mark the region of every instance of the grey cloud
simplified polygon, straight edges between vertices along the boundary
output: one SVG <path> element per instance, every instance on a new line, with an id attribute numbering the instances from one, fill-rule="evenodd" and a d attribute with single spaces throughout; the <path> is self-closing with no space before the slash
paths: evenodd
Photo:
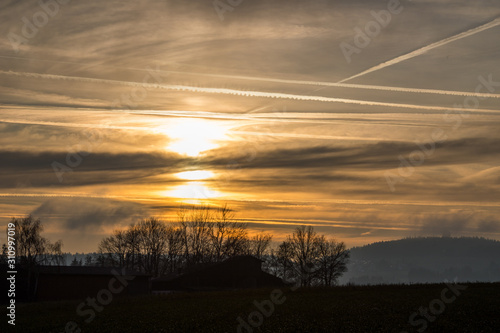
<path id="1" fill-rule="evenodd" d="M 494 232 L 499 233 L 500 231 L 500 220 L 493 217 L 489 217 L 479 221 L 477 225 L 477 231 L 483 233 L 489 233 Z"/>
<path id="2" fill-rule="evenodd" d="M 393 142 L 389 143 L 364 144 L 357 146 L 313 146 L 297 148 L 287 148 L 272 147 L 268 150 L 263 146 L 252 160 L 247 156 L 242 156 L 228 149 L 220 149 L 212 154 L 195 159 L 183 157 L 173 153 L 154 152 L 146 153 L 91 153 L 87 156 L 83 156 L 81 164 L 74 168 L 75 172 L 67 173 L 68 177 L 66 185 L 121 182 L 162 174 L 170 174 L 181 171 L 186 167 L 195 165 L 210 170 L 218 170 L 230 177 L 239 170 L 271 170 L 272 174 L 255 174 L 247 180 L 243 178 L 234 179 L 243 183 L 248 182 L 257 185 L 259 181 L 270 181 L 269 185 L 283 183 L 281 178 L 288 177 L 289 183 L 294 184 L 301 181 L 361 181 L 369 179 L 358 173 L 364 171 L 372 171 L 397 168 L 400 163 L 398 156 L 407 157 L 414 151 L 420 151 L 416 144 L 410 143 Z M 51 165 L 55 162 L 66 164 L 68 153 L 54 152 L 0 151 L 0 169 L 5 176 L 0 177 L 3 187 L 15 187 L 19 179 L 30 179 L 33 186 L 57 185 L 57 180 Z M 449 141 L 436 145 L 435 152 L 420 166 L 450 166 L 458 164 L 482 161 L 491 162 L 500 158 L 500 141 L 493 138 L 470 138 Z M 454 186 L 468 186 L 470 190 L 478 191 L 465 183 Z M 355 170 L 358 174 L 345 174 Z M 290 177 L 292 171 L 295 176 Z"/>
<path id="3" fill-rule="evenodd" d="M 410 218 L 414 223 L 419 224 L 420 232 L 425 235 L 429 235 L 460 236 L 460 235 L 473 233 L 477 235 L 495 233 L 500 231 L 500 220 L 490 216 L 485 216 L 481 213 L 476 211 L 477 212 L 463 212 L 447 214 L 422 214 L 419 216 Z"/>
<path id="4" fill-rule="evenodd" d="M 59 226 L 65 229 L 73 230 L 77 229 L 81 230 L 98 229 L 105 226 L 109 227 L 117 225 L 125 225 L 141 218 L 146 218 L 145 214 L 146 210 L 140 204 L 128 202 L 123 202 L 101 198 L 97 199 L 91 198 L 58 198 L 48 200 L 32 211 L 33 215 L 41 217 L 50 224 L 59 221 Z"/>
<path id="5" fill-rule="evenodd" d="M 6 188 L 19 187 L 65 186 L 72 185 L 84 185 L 123 182 L 164 173 L 174 173 L 180 171 L 189 160 L 176 154 L 156 153 L 124 153 L 120 154 L 106 153 L 91 153 L 86 156 L 80 153 L 82 157 L 80 165 L 69 169 L 73 171 L 63 169 L 63 182 L 60 183 L 53 168 L 53 162 L 60 163 L 56 168 L 59 172 L 60 165 L 67 166 L 68 153 L 60 152 L 47 152 L 37 153 L 22 151 L 10 152 L 6 151 L 0 152 L 0 187 Z M 74 157 L 70 157 L 70 161 L 75 161 Z"/>
<path id="6" fill-rule="evenodd" d="M 368 170 L 391 168 L 397 168 L 400 163 L 398 156 L 401 155 L 406 158 L 414 151 L 422 151 L 417 144 L 404 142 L 380 142 L 375 144 L 363 144 L 351 147 L 321 146 L 315 146 L 296 148 L 278 148 L 256 152 L 253 159 L 246 155 L 233 155 L 225 158 L 213 157 L 202 162 L 209 166 L 226 166 L 234 165 L 238 168 L 246 169 L 257 168 L 319 168 L 323 167 L 336 168 L 364 168 Z M 466 163 L 470 163 L 471 159 L 478 161 L 490 160 L 500 155 L 500 139 L 492 138 L 465 138 L 467 139 L 450 140 L 435 145 L 435 150 L 422 166 Z M 428 147 L 434 143 L 425 143 Z"/>
<path id="7" fill-rule="evenodd" d="M 469 216 L 458 215 L 452 216 L 429 216 L 424 218 L 421 225 L 420 230 L 422 234 L 427 235 L 431 235 L 456 236 L 466 230 L 468 226 L 470 220 Z"/>

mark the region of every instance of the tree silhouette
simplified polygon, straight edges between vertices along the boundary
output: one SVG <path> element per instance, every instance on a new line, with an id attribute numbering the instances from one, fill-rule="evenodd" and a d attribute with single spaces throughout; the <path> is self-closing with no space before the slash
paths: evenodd
<path id="1" fill-rule="evenodd" d="M 43 231 L 43 226 L 41 221 L 39 218 L 35 219 L 31 214 L 23 218 L 12 218 L 11 223 L 15 224 L 16 250 L 16 256 L 19 264 L 26 266 L 29 268 L 42 264 L 62 264 L 62 241 L 60 240 L 54 243 L 50 243 L 49 240 L 41 236 L 41 232 Z"/>
<path id="2" fill-rule="evenodd" d="M 311 226 L 300 226 L 280 244 L 276 253 L 276 258 L 270 258 L 279 267 L 273 268 L 276 273 L 286 281 L 293 281 L 304 287 L 315 285 L 331 286 L 335 284 L 340 276 L 347 271 L 347 265 L 350 255 L 344 242 L 337 242 L 332 239 L 328 239 L 323 235 L 318 235 Z"/>

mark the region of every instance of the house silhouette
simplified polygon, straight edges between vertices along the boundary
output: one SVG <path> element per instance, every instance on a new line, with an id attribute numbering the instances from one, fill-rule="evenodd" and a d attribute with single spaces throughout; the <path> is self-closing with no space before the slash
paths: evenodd
<path id="1" fill-rule="evenodd" d="M 285 286 L 282 280 L 261 270 L 262 260 L 249 255 L 232 257 L 222 262 L 202 265 L 198 265 L 179 275 L 169 276 L 152 279 L 151 286 L 153 292 L 176 291 L 201 291 L 270 287 L 281 287 Z"/>

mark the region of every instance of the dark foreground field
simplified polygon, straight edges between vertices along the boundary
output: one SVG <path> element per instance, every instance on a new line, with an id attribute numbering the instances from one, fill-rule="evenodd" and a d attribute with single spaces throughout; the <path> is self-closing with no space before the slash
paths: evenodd
<path id="1" fill-rule="evenodd" d="M 72 321 L 84 332 L 276 332 L 420 332 L 460 332 L 500 332 L 500 284 L 468 284 L 464 291 L 461 284 L 450 289 L 444 283 L 429 285 L 353 287 L 339 287 L 331 289 L 284 290 L 282 295 L 276 292 L 271 295 L 271 290 L 179 294 L 166 296 L 152 296 L 113 299 L 110 304 L 103 307 L 89 323 L 84 321 L 91 318 L 89 307 L 81 308 L 88 313 L 80 317 L 75 310 L 82 301 L 25 304 L 18 306 L 15 330 L 5 329 L 6 323 L 5 316 L 2 321 L 0 332 L 65 332 L 65 326 Z M 238 317 L 242 318 L 247 324 L 239 324 Z M 78 332 L 78 328 L 73 331 L 70 323 L 68 332 Z M 423 315 L 415 314 L 409 317 L 420 309 Z M 261 307 L 259 311 L 254 301 L 258 302 Z M 271 300 L 281 304 L 271 304 Z"/>

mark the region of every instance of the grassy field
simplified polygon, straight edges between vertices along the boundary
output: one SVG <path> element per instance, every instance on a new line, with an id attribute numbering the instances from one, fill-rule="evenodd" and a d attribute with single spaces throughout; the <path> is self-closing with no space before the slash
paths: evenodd
<path id="1" fill-rule="evenodd" d="M 466 290 L 451 290 L 444 284 L 425 285 L 377 286 L 355 287 L 351 286 L 328 289 L 284 289 L 281 294 L 267 290 L 179 294 L 164 296 L 152 296 L 117 298 L 107 305 L 87 324 L 84 320 L 89 319 L 91 315 L 79 316 L 76 312 L 77 306 L 84 300 L 25 304 L 18 306 L 15 331 L 7 327 L 5 318 L 0 324 L 0 332 L 64 332 L 67 322 L 74 321 L 83 332 L 275 332 L 420 332 L 477 332 L 500 332 L 500 284 L 467 284 Z M 428 312 L 427 317 L 416 314 L 411 325 L 409 317 L 420 309 Z M 254 301 L 259 302 L 263 308 L 259 313 Z M 242 317 L 246 324 L 239 324 L 237 317 Z M 74 332 L 70 323 L 68 332 Z M 280 304 L 271 304 L 271 299 Z"/>

